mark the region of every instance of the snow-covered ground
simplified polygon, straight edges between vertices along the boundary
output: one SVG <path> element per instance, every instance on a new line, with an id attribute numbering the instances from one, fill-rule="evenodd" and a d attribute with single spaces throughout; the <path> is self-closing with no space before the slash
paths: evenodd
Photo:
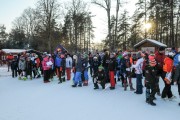
<path id="1" fill-rule="evenodd" d="M 44 84 L 42 78 L 38 79 L 23 81 L 16 78 L 12 78 L 6 67 L 0 67 L 0 120 L 158 120 L 176 120 L 180 119 L 180 108 L 178 105 L 179 99 L 177 90 L 177 86 L 173 86 L 172 89 L 173 93 L 177 96 L 177 99 L 170 101 L 165 101 L 156 95 L 157 99 L 155 102 L 158 106 L 151 106 L 145 103 L 145 94 L 141 95 L 137 95 L 130 91 L 124 91 L 119 82 L 116 86 L 116 89 L 112 91 L 108 89 L 104 90 L 95 90 L 94 91 L 92 81 L 88 87 L 76 88 L 71 87 L 73 81 L 69 81 L 61 84 L 57 84 L 58 82 L 56 76 L 54 81 L 50 83 Z M 161 80 L 161 89 L 162 91 L 163 84 Z M 132 81 L 135 82 L 135 80 Z"/>

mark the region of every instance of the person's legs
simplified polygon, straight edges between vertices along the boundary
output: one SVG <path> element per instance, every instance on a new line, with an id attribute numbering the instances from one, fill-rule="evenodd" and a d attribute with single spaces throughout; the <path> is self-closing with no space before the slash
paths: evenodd
<path id="1" fill-rule="evenodd" d="M 142 74 L 136 74 L 137 78 L 137 89 L 136 93 L 138 94 L 142 94 L 143 92 L 142 88 L 143 90 L 142 83 Z"/>

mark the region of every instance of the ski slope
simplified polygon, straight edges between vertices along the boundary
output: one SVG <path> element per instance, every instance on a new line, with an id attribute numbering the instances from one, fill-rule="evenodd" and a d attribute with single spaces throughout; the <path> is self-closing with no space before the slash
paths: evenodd
<path id="1" fill-rule="evenodd" d="M 152 106 L 148 105 L 145 101 L 145 92 L 141 95 L 137 95 L 133 92 L 128 89 L 128 91 L 124 91 L 122 87 L 120 82 L 116 85 L 116 89 L 112 91 L 108 89 L 102 90 L 103 89 L 95 90 L 94 91 L 92 82 L 91 81 L 88 87 L 76 88 L 71 87 L 73 81 L 68 81 L 59 85 L 57 78 L 52 82 L 44 84 L 42 78 L 24 81 L 13 78 L 9 75 L 12 73 L 7 72 L 7 67 L 0 67 L 0 120 L 158 120 L 178 120 L 180 117 L 180 108 L 178 104 L 180 100 L 178 94 L 176 85 L 172 87 L 172 91 L 177 97 L 177 99 L 170 101 L 163 101 L 158 95 L 155 102 L 158 106 Z M 161 89 L 162 91 L 163 84 L 161 80 Z M 135 82 L 135 80 L 132 81 Z"/>

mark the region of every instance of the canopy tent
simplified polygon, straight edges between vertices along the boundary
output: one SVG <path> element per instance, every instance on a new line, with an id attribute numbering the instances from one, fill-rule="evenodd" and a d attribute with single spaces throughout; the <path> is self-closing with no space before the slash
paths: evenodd
<path id="1" fill-rule="evenodd" d="M 55 48 L 54 53 L 56 54 L 58 52 L 62 52 L 63 53 L 67 52 L 66 48 L 64 47 L 60 44 Z"/>
<path id="2" fill-rule="evenodd" d="M 33 49 L 29 49 L 25 51 L 27 52 L 25 53 L 36 53 L 38 55 L 42 55 L 43 53 L 39 51 Z"/>

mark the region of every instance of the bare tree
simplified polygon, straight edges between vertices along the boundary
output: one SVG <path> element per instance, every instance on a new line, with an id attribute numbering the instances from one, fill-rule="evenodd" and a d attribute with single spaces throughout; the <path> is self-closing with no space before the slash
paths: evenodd
<path id="1" fill-rule="evenodd" d="M 42 21 L 41 20 L 43 27 L 44 31 L 46 31 L 46 32 L 48 43 L 49 52 L 52 52 L 52 32 L 55 26 L 54 25 L 56 24 L 54 24 L 57 19 L 60 15 L 59 9 L 60 11 L 60 4 L 56 1 L 58 0 L 39 0 L 37 6 L 37 8 L 39 12 L 39 17 L 40 17 Z"/>
<path id="2" fill-rule="evenodd" d="M 92 0 L 92 3 L 97 5 L 100 6 L 100 7 L 105 9 L 107 13 L 108 23 L 108 40 L 110 43 L 111 39 L 111 0 L 103 0 L 99 1 L 95 0 Z M 111 43 L 110 48 L 111 46 L 111 50 L 113 50 L 113 46 Z"/>

